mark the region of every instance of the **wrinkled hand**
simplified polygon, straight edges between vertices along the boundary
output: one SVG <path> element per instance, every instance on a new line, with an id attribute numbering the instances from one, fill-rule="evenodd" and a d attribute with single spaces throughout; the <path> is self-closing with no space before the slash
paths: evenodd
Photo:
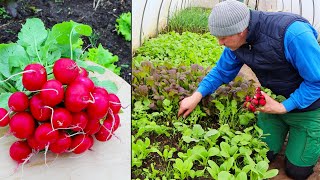
<path id="1" fill-rule="evenodd" d="M 284 106 L 280 103 L 273 99 L 267 94 L 265 92 L 261 91 L 262 95 L 265 97 L 266 103 L 263 107 L 257 108 L 256 110 L 264 113 L 273 114 L 283 114 L 287 112 Z"/>
<path id="2" fill-rule="evenodd" d="M 178 117 L 183 114 L 183 118 L 186 118 L 195 108 L 200 101 L 201 101 L 202 97 L 201 93 L 200 92 L 196 92 L 191 96 L 186 98 L 181 101 L 180 100 L 180 105 L 178 113 Z"/>

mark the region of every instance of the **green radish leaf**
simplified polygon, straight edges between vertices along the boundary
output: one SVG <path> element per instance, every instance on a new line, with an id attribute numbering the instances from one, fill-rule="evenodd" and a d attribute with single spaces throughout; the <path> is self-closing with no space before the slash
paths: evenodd
<path id="1" fill-rule="evenodd" d="M 20 66 L 24 67 L 26 65 L 30 63 L 29 59 L 26 53 L 26 52 L 22 46 L 14 43 L 10 43 L 12 44 L 0 44 L 0 73 L 7 77 L 11 76 L 13 74 L 9 71 L 13 69 L 13 67 Z M 15 60 L 19 59 L 20 63 L 12 63 L 12 61 L 17 61 Z"/>
<path id="2" fill-rule="evenodd" d="M 235 145 L 231 147 L 229 151 L 230 156 L 232 156 L 238 151 L 238 147 L 239 146 Z"/>
<path id="3" fill-rule="evenodd" d="M 219 134 L 219 131 L 215 129 L 210 129 L 212 130 L 207 131 L 204 137 L 210 137 L 214 135 Z"/>
<path id="4" fill-rule="evenodd" d="M 0 96 L 0 107 L 4 108 L 8 110 L 9 110 L 8 105 L 8 100 L 11 95 L 13 94 L 11 93 L 1 93 Z"/>
<path id="5" fill-rule="evenodd" d="M 170 104 L 170 100 L 166 99 L 164 99 L 163 103 L 165 106 L 169 106 Z"/>
<path id="6" fill-rule="evenodd" d="M 254 168 L 254 165 L 247 165 L 243 167 L 242 170 L 243 172 L 247 173 L 252 169 Z"/>
<path id="7" fill-rule="evenodd" d="M 218 175 L 218 179 L 221 180 L 219 179 L 224 180 L 231 180 L 233 176 L 233 174 L 232 176 L 229 172 L 225 171 L 221 171 Z"/>
<path id="8" fill-rule="evenodd" d="M 90 66 L 90 65 L 85 68 L 88 72 L 89 71 L 96 72 L 100 74 L 104 74 L 106 70 L 102 67 L 98 66 Z"/>
<path id="9" fill-rule="evenodd" d="M 215 147 L 211 147 L 208 151 L 208 156 L 211 156 L 209 157 L 214 156 L 215 156 L 219 154 L 220 151 L 219 148 Z"/>
<path id="10" fill-rule="evenodd" d="M 264 179 L 268 179 L 276 176 L 279 172 L 279 170 L 277 169 L 273 169 L 271 170 L 270 170 L 265 173 L 264 174 L 263 180 Z"/>
<path id="11" fill-rule="evenodd" d="M 195 142 L 199 142 L 199 140 L 194 138 L 192 138 L 189 136 L 184 136 L 182 137 L 183 141 L 186 141 L 184 142 L 189 143 L 193 141 Z"/>
<path id="12" fill-rule="evenodd" d="M 204 133 L 204 131 L 202 127 L 200 126 L 202 125 L 196 124 L 193 126 L 193 131 L 192 129 L 193 132 L 192 133 L 197 137 L 202 137 Z"/>
<path id="13" fill-rule="evenodd" d="M 230 145 L 229 144 L 225 142 L 221 142 L 220 145 L 221 153 L 220 151 L 221 156 L 226 157 L 230 157 L 229 150 L 230 152 Z"/>
<path id="14" fill-rule="evenodd" d="M 236 180 L 247 180 L 247 176 L 246 172 L 241 171 L 236 177 Z"/>
<path id="15" fill-rule="evenodd" d="M 41 19 L 35 18 L 31 18 L 33 19 L 27 19 L 25 24 L 23 25 L 21 30 L 18 34 L 18 39 L 20 39 L 16 42 L 27 49 L 26 50 L 29 55 L 29 56 L 34 57 L 39 61 L 37 62 L 41 62 L 41 58 L 39 55 L 40 45 L 46 40 L 48 33 L 48 32 L 45 27 L 43 21 L 42 23 Z"/>
<path id="16" fill-rule="evenodd" d="M 52 28 L 52 38 L 56 39 L 57 43 L 60 44 L 66 44 L 70 45 L 70 39 L 72 44 L 73 44 L 77 43 L 80 36 L 80 35 L 89 36 L 92 34 L 92 29 L 90 26 L 82 24 L 77 23 L 71 20 L 70 22 L 64 22 L 57 24 L 55 24 Z"/>
<path id="17" fill-rule="evenodd" d="M 117 94 L 116 93 L 118 92 L 118 88 L 115 83 L 109 80 L 104 80 L 106 81 L 98 81 L 94 82 L 95 85 L 101 87 L 105 88 L 109 93 Z"/>
<path id="18" fill-rule="evenodd" d="M 265 161 L 261 161 L 257 163 L 256 168 L 260 173 L 264 173 L 268 170 L 269 166 L 269 164 Z"/>
<path id="19" fill-rule="evenodd" d="M 229 171 L 232 167 L 234 163 L 234 159 L 235 158 L 231 157 L 225 161 L 224 162 L 220 167 L 220 170 L 225 171 Z"/>
<path id="20" fill-rule="evenodd" d="M 207 170 L 210 174 L 212 178 L 216 179 L 218 174 L 219 174 L 220 170 L 219 166 L 213 161 L 211 160 L 209 160 L 208 163 L 210 167 L 207 167 Z"/>

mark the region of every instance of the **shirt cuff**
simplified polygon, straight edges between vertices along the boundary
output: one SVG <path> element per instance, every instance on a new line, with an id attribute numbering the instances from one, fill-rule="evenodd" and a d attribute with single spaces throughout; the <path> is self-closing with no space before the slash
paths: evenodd
<path id="1" fill-rule="evenodd" d="M 297 106 L 292 99 L 293 98 L 288 98 L 290 99 L 287 99 L 284 101 L 282 103 L 287 111 L 287 112 L 291 112 L 290 111 L 297 108 Z"/>
<path id="2" fill-rule="evenodd" d="M 209 94 L 208 90 L 206 90 L 208 89 L 202 86 L 201 86 L 199 87 L 198 87 L 197 91 L 201 93 L 202 97 L 204 97 L 208 94 Z"/>

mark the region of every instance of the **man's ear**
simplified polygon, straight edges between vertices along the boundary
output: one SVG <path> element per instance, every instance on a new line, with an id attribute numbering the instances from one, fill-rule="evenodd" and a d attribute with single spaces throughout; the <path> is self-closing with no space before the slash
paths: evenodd
<path id="1" fill-rule="evenodd" d="M 246 29 L 238 34 L 242 37 L 246 37 L 248 29 L 247 31 L 247 27 Z"/>

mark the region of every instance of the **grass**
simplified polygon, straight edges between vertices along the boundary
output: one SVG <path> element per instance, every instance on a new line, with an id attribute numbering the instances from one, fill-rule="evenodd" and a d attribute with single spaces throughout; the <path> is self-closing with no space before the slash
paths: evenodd
<path id="1" fill-rule="evenodd" d="M 168 26 L 165 30 L 166 32 L 175 31 L 181 33 L 187 31 L 197 33 L 204 33 L 209 32 L 208 25 L 208 18 L 210 14 L 211 10 L 212 9 L 207 9 L 196 7 L 191 7 L 193 8 L 189 8 L 179 11 L 172 16 L 169 20 Z"/>

